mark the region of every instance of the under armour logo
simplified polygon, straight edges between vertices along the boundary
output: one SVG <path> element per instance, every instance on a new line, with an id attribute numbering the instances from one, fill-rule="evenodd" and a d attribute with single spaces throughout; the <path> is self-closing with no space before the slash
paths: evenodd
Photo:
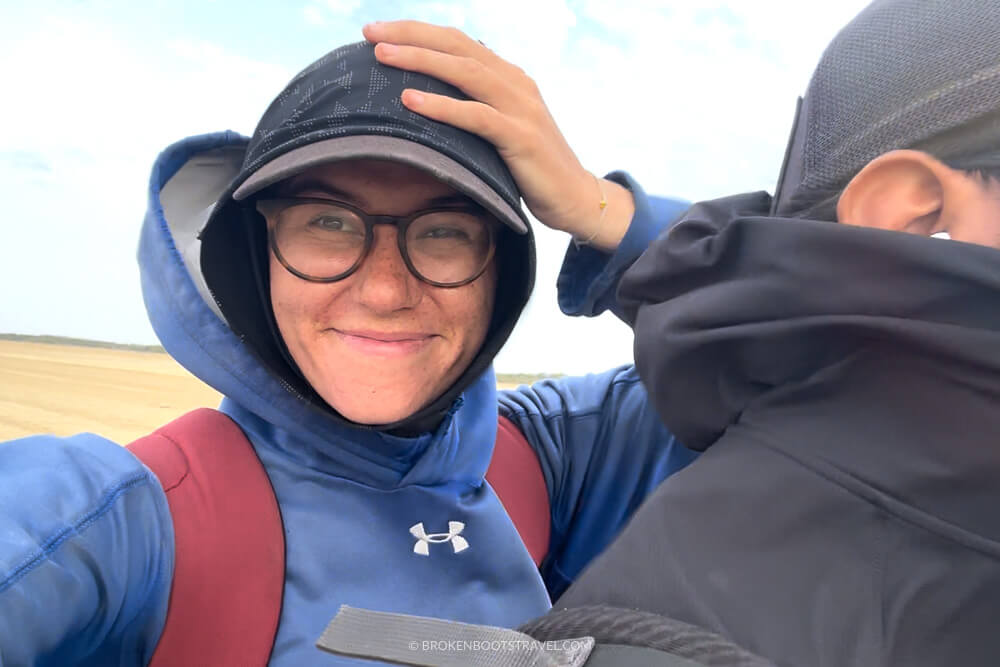
<path id="1" fill-rule="evenodd" d="M 421 521 L 411 527 L 409 531 L 417 540 L 413 549 L 414 553 L 425 556 L 429 556 L 429 544 L 435 544 L 451 542 L 454 553 L 460 553 L 469 547 L 467 540 L 460 536 L 466 525 L 462 522 L 449 520 L 447 533 L 427 534 Z"/>

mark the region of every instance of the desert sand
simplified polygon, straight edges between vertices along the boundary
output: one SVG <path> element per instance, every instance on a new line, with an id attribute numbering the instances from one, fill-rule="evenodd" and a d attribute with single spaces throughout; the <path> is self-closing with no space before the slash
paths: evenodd
<path id="1" fill-rule="evenodd" d="M 40 433 L 49 433 L 64 436 L 82 432 L 94 432 L 121 444 L 126 444 L 189 410 L 202 406 L 216 407 L 221 399 L 218 393 L 194 377 L 164 353 L 0 340 L 0 441 Z"/>

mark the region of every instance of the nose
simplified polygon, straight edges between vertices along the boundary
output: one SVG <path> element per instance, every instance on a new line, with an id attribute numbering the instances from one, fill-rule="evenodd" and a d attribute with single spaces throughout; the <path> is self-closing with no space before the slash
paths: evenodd
<path id="1" fill-rule="evenodd" d="M 358 302 L 376 313 L 388 313 L 413 307 L 419 302 L 421 295 L 419 281 L 408 269 L 400 252 L 397 242 L 397 228 L 393 225 L 378 224 L 373 227 L 374 240 L 371 249 L 353 277 Z"/>

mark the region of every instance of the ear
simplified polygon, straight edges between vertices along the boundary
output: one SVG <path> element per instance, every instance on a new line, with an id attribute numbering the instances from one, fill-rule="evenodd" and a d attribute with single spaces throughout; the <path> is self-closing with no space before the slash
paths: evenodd
<path id="1" fill-rule="evenodd" d="M 953 189 L 958 173 L 928 154 L 913 150 L 896 150 L 884 154 L 868 163 L 850 182 L 841 195 L 837 208 L 838 223 L 916 233 L 929 236 L 940 231 L 942 212 L 947 193 Z"/>

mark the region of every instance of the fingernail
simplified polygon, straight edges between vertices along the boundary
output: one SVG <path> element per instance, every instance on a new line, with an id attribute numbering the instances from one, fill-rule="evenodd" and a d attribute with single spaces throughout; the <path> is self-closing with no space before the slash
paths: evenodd
<path id="1" fill-rule="evenodd" d="M 413 107 L 420 106 L 425 100 L 425 96 L 417 91 L 412 90 L 404 91 L 404 102 L 409 106 Z"/>
<path id="2" fill-rule="evenodd" d="M 391 56 L 396 54 L 398 50 L 397 46 L 392 44 L 385 43 L 381 43 L 378 45 L 379 53 L 384 56 Z"/>

